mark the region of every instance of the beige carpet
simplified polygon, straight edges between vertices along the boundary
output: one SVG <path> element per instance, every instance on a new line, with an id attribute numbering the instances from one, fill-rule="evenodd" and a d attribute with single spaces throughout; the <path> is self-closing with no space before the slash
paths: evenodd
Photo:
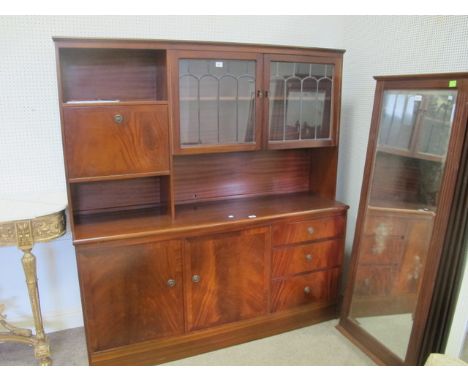
<path id="1" fill-rule="evenodd" d="M 165 364 L 175 366 L 194 365 L 266 365 L 375 365 L 370 359 L 335 329 L 338 320 L 333 320 L 308 327 L 259 340 L 180 360 Z M 83 328 L 77 328 L 49 334 L 52 349 L 54 365 L 87 365 L 86 349 Z M 8 343 L 2 343 L 0 347 L 0 365 L 35 365 L 36 363 L 32 353 L 32 349 L 24 345 Z"/>
<path id="2" fill-rule="evenodd" d="M 405 358 L 413 323 L 412 314 L 407 314 L 387 315 L 367 317 L 361 317 L 355 318 L 362 328 L 378 340 L 391 351 L 402 359 Z"/>

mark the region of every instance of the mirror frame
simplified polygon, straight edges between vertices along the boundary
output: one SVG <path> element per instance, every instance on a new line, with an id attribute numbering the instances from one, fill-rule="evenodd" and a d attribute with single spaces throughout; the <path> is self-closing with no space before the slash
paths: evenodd
<path id="1" fill-rule="evenodd" d="M 468 73 L 445 73 L 441 74 L 407 75 L 401 76 L 377 76 L 373 110 L 359 206 L 351 257 L 340 317 L 337 329 L 379 365 L 417 365 L 423 342 L 425 330 L 428 319 L 438 269 L 440 264 L 442 250 L 455 188 L 468 118 Z M 458 90 L 453 123 L 450 136 L 444 170 L 429 248 L 420 289 L 414 313 L 414 319 L 405 359 L 401 359 L 358 324 L 349 316 L 358 265 L 358 256 L 364 228 L 364 221 L 367 214 L 367 203 L 370 190 L 378 140 L 381 110 L 385 90 Z M 456 80 L 456 86 L 452 85 Z"/>

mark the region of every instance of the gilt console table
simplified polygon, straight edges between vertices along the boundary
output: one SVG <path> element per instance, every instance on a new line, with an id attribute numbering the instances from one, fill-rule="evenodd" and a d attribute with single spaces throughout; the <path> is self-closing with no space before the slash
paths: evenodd
<path id="1" fill-rule="evenodd" d="M 50 241 L 64 234 L 66 230 L 65 210 L 66 206 L 66 195 L 59 193 L 49 193 L 26 197 L 0 194 L 0 246 L 16 246 L 23 252 L 22 261 L 34 320 L 35 334 L 29 329 L 18 328 L 8 323 L 4 312 L 5 307 L 0 304 L 0 326 L 6 330 L 0 332 L 0 342 L 20 342 L 34 347 L 34 355 L 41 365 L 51 365 L 52 361 L 48 339 L 44 331 L 40 306 L 36 269 L 36 259 L 32 252 L 34 243 Z"/>

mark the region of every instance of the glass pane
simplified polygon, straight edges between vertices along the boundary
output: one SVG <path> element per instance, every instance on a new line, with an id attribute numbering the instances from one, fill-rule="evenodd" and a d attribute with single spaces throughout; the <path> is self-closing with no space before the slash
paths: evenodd
<path id="1" fill-rule="evenodd" d="M 309 140 L 314 139 L 330 139 L 331 115 L 331 99 L 333 83 L 333 65 L 305 63 L 283 62 L 271 62 L 269 94 L 269 141 Z"/>
<path id="2" fill-rule="evenodd" d="M 366 214 L 358 252 L 358 262 L 350 313 L 353 320 L 401 359 L 405 359 L 408 344 L 413 324 L 413 317 L 432 235 L 433 223 L 437 213 L 438 196 L 445 164 L 443 156 L 432 156 L 422 155 L 413 148 L 420 146 L 419 141 L 425 132 L 425 120 L 429 110 L 445 109 L 440 99 L 451 101 L 447 126 L 439 125 L 438 153 L 446 155 L 452 122 L 453 108 L 456 96 L 456 91 L 427 90 L 423 91 L 384 91 L 379 130 L 378 142 L 370 186 Z M 437 111 L 437 119 L 440 115 L 444 111 Z"/>
<path id="3" fill-rule="evenodd" d="M 180 134 L 182 146 L 248 143 L 254 142 L 255 118 L 255 61 L 233 60 L 210 60 L 184 59 L 179 61 L 180 118 Z"/>

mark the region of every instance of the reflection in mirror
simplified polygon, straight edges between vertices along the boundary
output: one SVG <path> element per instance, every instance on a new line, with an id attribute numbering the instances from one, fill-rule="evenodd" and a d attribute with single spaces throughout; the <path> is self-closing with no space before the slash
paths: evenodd
<path id="1" fill-rule="evenodd" d="M 357 267 L 349 317 L 404 361 L 413 324 L 413 318 L 425 265 L 437 209 L 438 198 L 453 118 L 457 92 L 453 90 L 393 90 L 384 92 L 380 118 L 379 134 L 371 178 L 363 229 L 358 250 Z"/>

